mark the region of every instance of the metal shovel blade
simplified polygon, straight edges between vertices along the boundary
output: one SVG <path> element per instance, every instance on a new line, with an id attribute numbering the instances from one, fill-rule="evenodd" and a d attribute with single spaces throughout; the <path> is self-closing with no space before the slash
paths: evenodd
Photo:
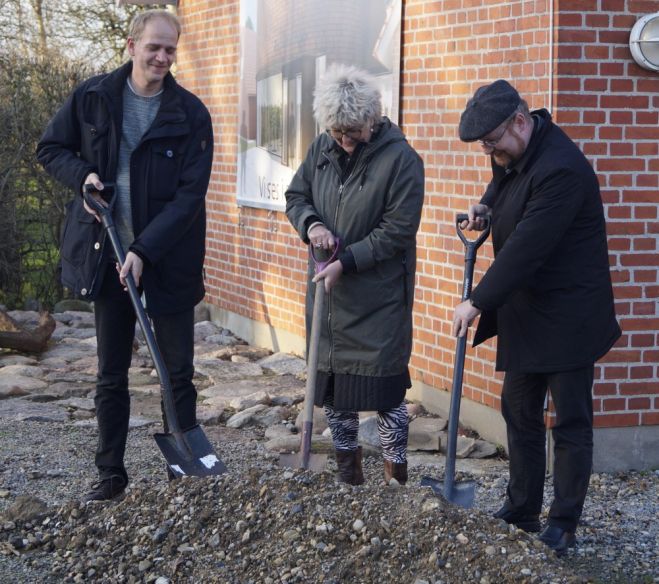
<path id="1" fill-rule="evenodd" d="M 473 481 L 465 481 L 448 485 L 442 482 L 427 476 L 421 478 L 421 486 L 429 486 L 437 496 L 441 496 L 450 502 L 465 508 L 472 508 L 474 504 L 475 498 L 476 483 Z"/>
<path id="2" fill-rule="evenodd" d="M 303 422 L 303 430 L 301 436 L 299 453 L 280 454 L 279 461 L 279 466 L 294 469 L 306 469 L 318 472 L 325 470 L 328 458 L 327 454 L 315 454 L 311 452 L 312 432 L 312 421 Z"/>
<path id="3" fill-rule="evenodd" d="M 326 469 L 328 456 L 324 454 L 309 454 L 307 460 L 304 460 L 305 458 L 302 452 L 297 453 L 285 454 L 280 454 L 279 461 L 279 465 L 286 468 L 297 469 L 304 469 L 311 470 L 315 472 L 321 472 Z"/>
<path id="4" fill-rule="evenodd" d="M 200 426 L 198 425 L 180 433 L 155 433 L 154 437 L 158 446 L 163 454 L 170 469 L 178 477 L 187 475 L 201 477 L 219 475 L 224 473 L 227 469 L 223 462 L 219 459 L 214 450 Z"/>

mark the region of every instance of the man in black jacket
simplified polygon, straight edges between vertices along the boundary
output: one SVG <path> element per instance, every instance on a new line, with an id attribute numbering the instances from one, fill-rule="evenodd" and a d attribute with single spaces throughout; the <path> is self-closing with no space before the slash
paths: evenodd
<path id="1" fill-rule="evenodd" d="M 498 335 L 496 369 L 505 372 L 502 394 L 502 413 L 507 425 L 510 476 L 506 501 L 495 516 L 528 531 L 539 531 L 545 473 L 545 430 L 542 410 L 548 388 L 551 392 L 557 419 L 552 431 L 555 443 L 554 498 L 540 539 L 561 555 L 575 543 L 575 532 L 585 500 L 592 466 L 593 414 L 591 393 L 595 362 L 609 351 L 621 333 L 615 316 L 603 208 L 596 174 L 580 150 L 553 122 L 547 110 L 530 111 L 511 84 L 501 79 L 477 90 L 460 118 L 459 135 L 464 142 L 479 141 L 484 152 L 492 158 L 493 178 L 479 204 L 470 207 L 465 229 L 482 229 L 484 215 L 490 215 L 495 259 L 468 301 L 455 307 L 453 333 L 462 337 L 473 320 L 482 313 L 473 344 Z"/>
<path id="2" fill-rule="evenodd" d="M 99 440 L 95 460 L 100 479 L 85 497 L 86 501 L 111 499 L 123 493 L 129 480 L 124 463 L 130 404 L 128 378 L 135 327 L 135 314 L 124 286 L 129 271 L 144 292 L 147 309 L 153 321 L 156 337 L 171 379 L 180 425 L 184 430 L 196 424 L 196 392 L 193 381 L 194 306 L 204 297 L 203 268 L 205 249 L 205 197 L 212 165 L 213 135 L 210 115 L 200 100 L 177 84 L 169 71 L 175 59 L 180 30 L 179 20 L 167 10 L 150 10 L 139 13 L 132 22 L 126 46 L 132 61 L 108 74 L 93 77 L 76 88 L 50 122 L 38 146 L 37 156 L 47 172 L 78 194 L 69 206 L 61 250 L 62 282 L 77 295 L 94 302 L 98 348 L 98 378 L 95 401 L 99 430 Z M 127 252 L 124 265 L 116 266 L 98 218 L 80 196 L 86 184 L 101 192 L 110 181 L 116 185 L 113 213 L 122 245 Z"/>

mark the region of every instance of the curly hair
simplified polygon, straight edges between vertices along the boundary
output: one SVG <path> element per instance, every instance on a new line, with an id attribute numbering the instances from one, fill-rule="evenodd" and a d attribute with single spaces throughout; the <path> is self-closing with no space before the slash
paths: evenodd
<path id="1" fill-rule="evenodd" d="M 315 119 L 322 128 L 350 128 L 362 126 L 369 122 L 378 121 L 381 116 L 381 94 L 372 76 L 366 72 L 355 67 L 341 64 L 332 64 L 318 82 L 314 94 L 313 108 Z"/>

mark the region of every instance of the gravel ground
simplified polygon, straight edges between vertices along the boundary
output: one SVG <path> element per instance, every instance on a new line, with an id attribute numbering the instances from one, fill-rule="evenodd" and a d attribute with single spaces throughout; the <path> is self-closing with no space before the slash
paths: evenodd
<path id="1" fill-rule="evenodd" d="M 248 583 L 388 582 L 416 584 L 505 583 L 659 583 L 659 472 L 594 475 L 578 535 L 578 547 L 560 560 L 533 538 L 489 517 L 505 497 L 505 464 L 486 464 L 474 477 L 478 484 L 476 508 L 468 511 L 451 506 L 418 485 L 423 474 L 441 477 L 442 465 L 412 467 L 407 487 L 386 487 L 381 484 L 382 462 L 376 457 L 365 459 L 366 484 L 355 488 L 335 483 L 332 472 L 314 473 L 281 469 L 275 456 L 264 449 L 262 431 L 255 429 L 232 430 L 222 426 L 207 428 L 207 434 L 230 471 L 220 477 L 166 482 L 164 463 L 152 437 L 153 428 L 130 430 L 126 464 L 132 481 L 124 501 L 83 506 L 76 502 L 94 477 L 93 456 L 96 441 L 95 428 L 48 422 L 1 420 L 0 435 L 0 582 L 33 583 L 65 582 Z"/>

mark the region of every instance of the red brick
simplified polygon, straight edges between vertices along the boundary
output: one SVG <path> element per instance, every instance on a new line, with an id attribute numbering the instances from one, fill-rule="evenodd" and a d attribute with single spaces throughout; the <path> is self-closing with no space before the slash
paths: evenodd
<path id="1" fill-rule="evenodd" d="M 654 412 L 643 412 L 641 415 L 641 425 L 647 426 L 651 425 L 655 426 L 659 426 L 659 410 Z"/>
<path id="2" fill-rule="evenodd" d="M 608 414 L 595 416 L 594 421 L 594 427 L 597 428 L 616 427 L 635 426 L 639 425 L 640 418 L 638 413 L 622 413 L 620 414 Z"/>

